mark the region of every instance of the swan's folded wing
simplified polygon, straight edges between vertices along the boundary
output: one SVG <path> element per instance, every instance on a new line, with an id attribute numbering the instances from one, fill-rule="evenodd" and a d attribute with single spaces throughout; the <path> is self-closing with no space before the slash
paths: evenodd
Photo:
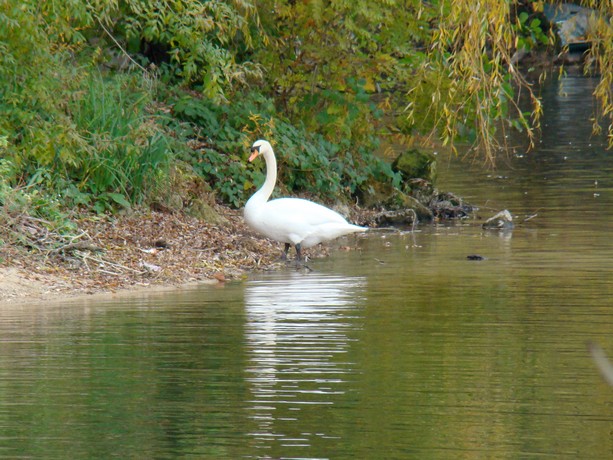
<path id="1" fill-rule="evenodd" d="M 339 223 L 347 223 L 344 217 L 338 213 L 324 206 L 314 202 L 297 198 L 282 198 L 268 201 L 265 206 L 267 215 L 277 215 L 288 221 L 300 222 L 303 224 L 317 225 L 330 223 L 334 222 Z"/>
<path id="2" fill-rule="evenodd" d="M 327 223 L 316 226 L 310 234 L 303 236 L 302 245 L 305 248 L 311 247 L 319 243 L 337 238 L 348 234 L 367 231 L 367 227 L 362 227 L 346 223 Z"/>
<path id="3" fill-rule="evenodd" d="M 254 228 L 264 235 L 277 241 L 289 243 L 294 245 L 299 243 L 306 248 L 325 241 L 347 234 L 365 230 L 365 228 L 349 224 L 341 215 L 330 209 L 316 203 L 307 200 L 292 198 L 282 198 L 267 202 L 259 206 L 256 213 L 250 216 L 249 221 Z"/>

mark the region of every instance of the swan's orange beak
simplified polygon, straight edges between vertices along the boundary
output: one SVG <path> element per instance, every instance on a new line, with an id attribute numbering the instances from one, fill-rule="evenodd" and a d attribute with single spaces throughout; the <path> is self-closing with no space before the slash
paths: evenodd
<path id="1" fill-rule="evenodd" d="M 251 154 L 248 161 L 251 162 L 259 155 L 259 147 L 253 147 L 251 150 Z"/>

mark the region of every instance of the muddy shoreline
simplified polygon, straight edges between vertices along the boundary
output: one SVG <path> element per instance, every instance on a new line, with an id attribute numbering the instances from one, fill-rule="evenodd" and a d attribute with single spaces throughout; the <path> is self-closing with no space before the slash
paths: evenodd
<path id="1" fill-rule="evenodd" d="M 44 244 L 33 243 L 28 246 L 6 244 L 0 247 L 0 305 L 11 303 L 33 303 L 83 296 L 121 295 L 159 290 L 167 290 L 203 284 L 218 284 L 243 278 L 250 272 L 279 269 L 282 245 L 257 235 L 245 225 L 240 211 L 220 207 L 216 210 L 223 218 L 223 224 L 209 224 L 188 216 L 147 210 L 133 211 L 122 216 L 92 216 L 76 221 L 79 237 L 69 241 L 57 242 L 46 248 Z M 331 246 L 322 246 L 305 251 L 309 258 L 326 257 Z M 32 222 L 24 222 L 18 230 L 35 235 L 40 229 L 32 228 Z"/>

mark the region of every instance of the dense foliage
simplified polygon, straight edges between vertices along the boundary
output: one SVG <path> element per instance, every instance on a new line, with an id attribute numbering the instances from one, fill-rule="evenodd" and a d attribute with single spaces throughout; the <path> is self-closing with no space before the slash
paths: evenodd
<path id="1" fill-rule="evenodd" d="M 327 140 L 323 135 L 307 131 L 302 127 L 291 124 L 278 114 L 270 99 L 253 94 L 238 98 L 233 106 L 213 104 L 183 93 L 179 98 L 173 101 L 173 113 L 182 123 L 173 129 L 186 137 L 196 140 L 195 149 L 183 152 L 181 158 L 192 165 L 193 169 L 210 183 L 225 202 L 239 207 L 253 191 L 254 184 L 263 182 L 263 163 L 259 167 L 245 164 L 245 155 L 247 144 L 258 138 L 272 139 L 276 145 L 280 147 L 279 168 L 280 179 L 277 192 L 283 194 L 297 191 L 312 196 L 321 195 L 326 201 L 331 197 L 351 196 L 371 178 L 385 182 L 397 182 L 399 178 L 392 171 L 389 163 L 373 155 L 368 146 L 355 148 L 351 154 L 340 145 Z"/>
<path id="2" fill-rule="evenodd" d="M 347 199 L 375 181 L 399 182 L 389 165 L 374 155 L 384 145 L 438 140 L 453 147 L 463 141 L 473 142 L 493 162 L 500 130 L 522 129 L 534 137 L 541 109 L 539 101 L 513 60 L 515 51 L 552 44 L 552 37 L 537 18 L 541 2 L 485 0 L 481 1 L 359 0 L 307 1 L 251 0 L 90 0 L 0 0 L 0 202 L 7 213 L 28 212 L 28 207 L 50 221 L 61 217 L 60 206 L 85 206 L 99 212 L 151 201 L 169 186 L 168 176 L 186 166 L 209 183 L 219 200 L 240 207 L 261 177 L 261 171 L 245 164 L 245 150 L 255 138 L 266 137 L 278 146 L 286 192 Z M 602 12 L 593 31 L 590 57 L 602 78 L 596 92 L 601 107 L 594 119 L 595 130 L 607 124 L 613 146 L 613 37 L 606 2 L 584 1 Z M 528 94 L 533 109 L 525 113 L 517 104 L 518 89 Z"/>
<path id="3" fill-rule="evenodd" d="M 517 54 L 546 46 L 555 47 L 555 35 L 542 21 L 543 2 L 485 0 L 481 1 L 359 0 L 285 2 L 261 1 L 261 23 L 271 40 L 267 47 L 258 49 L 256 60 L 267 69 L 267 81 L 284 111 L 293 120 L 300 120 L 310 129 L 320 131 L 334 142 L 360 142 L 372 135 L 390 137 L 392 142 L 412 142 L 416 139 L 439 141 L 454 148 L 461 142 L 473 143 L 489 162 L 494 162 L 506 129 L 523 130 L 531 143 L 538 133 L 541 106 L 532 84 L 526 80 L 516 61 Z M 595 121 L 595 128 L 613 121 L 611 93 L 613 68 L 610 64 L 612 28 L 607 19 L 612 14 L 607 2 L 587 1 L 588 5 L 602 12 L 590 38 L 594 44 L 589 58 L 599 63 L 595 68 L 602 76 L 597 94 L 602 109 Z M 519 105 L 518 100 L 521 93 L 528 96 L 528 104 Z M 385 123 L 379 121 L 378 116 L 382 111 Z"/>

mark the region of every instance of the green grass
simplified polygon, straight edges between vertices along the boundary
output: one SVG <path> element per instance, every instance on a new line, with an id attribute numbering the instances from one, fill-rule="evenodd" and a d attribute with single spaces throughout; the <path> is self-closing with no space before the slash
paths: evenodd
<path id="1" fill-rule="evenodd" d="M 84 141 L 83 152 L 69 172 L 79 192 L 90 197 L 96 210 L 101 211 L 116 205 L 127 206 L 131 203 L 141 203 L 152 190 L 155 183 L 159 180 L 163 180 L 173 156 L 167 135 L 157 123 L 155 117 L 148 113 L 148 109 L 152 102 L 151 95 L 144 89 L 135 84 L 134 77 L 117 75 L 112 78 L 105 79 L 100 75 L 93 75 L 89 79 L 86 93 L 82 98 L 74 102 L 70 108 L 73 120 Z"/>

